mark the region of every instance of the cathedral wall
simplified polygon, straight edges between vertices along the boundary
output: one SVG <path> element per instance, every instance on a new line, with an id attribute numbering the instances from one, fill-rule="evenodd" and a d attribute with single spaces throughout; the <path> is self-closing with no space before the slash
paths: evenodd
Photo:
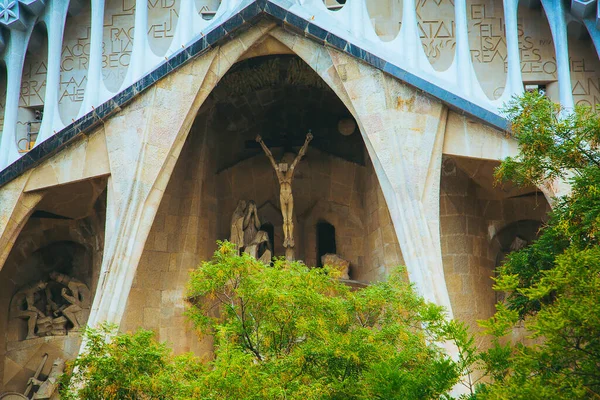
<path id="1" fill-rule="evenodd" d="M 506 32 L 505 10 L 501 1 L 491 0 L 467 0 L 467 17 L 470 52 L 474 70 L 485 95 L 492 100 L 500 98 L 504 92 L 508 68 L 508 54 Z M 545 12 L 539 3 L 531 7 L 523 0 L 519 4 L 517 12 L 517 31 L 522 79 L 525 85 L 542 85 L 550 97 L 555 101 L 559 101 L 557 67 L 552 33 Z M 456 42 L 455 10 L 453 1 L 448 0 L 435 1 L 427 0 L 419 0 L 414 3 L 418 30 L 425 54 L 435 71 L 445 71 L 454 61 Z M 597 74 L 600 67 L 598 56 L 585 27 L 580 22 L 570 22 L 568 29 L 569 66 L 571 77 L 572 93 L 575 104 L 585 104 L 595 109 L 600 94 Z M 377 35 L 384 41 L 392 40 L 398 35 L 402 22 L 402 0 L 387 0 L 383 1 L 367 1 L 367 7 L 372 25 Z"/>
<path id="2" fill-rule="evenodd" d="M 488 243 L 485 218 L 477 199 L 477 186 L 462 170 L 458 169 L 447 175 L 442 173 L 440 196 L 440 220 L 442 252 L 445 276 L 455 318 L 468 323 L 473 329 L 477 326 L 476 321 L 491 316 L 494 310 L 495 298 L 491 278 L 493 274 L 494 260 L 488 252 Z"/>
<path id="3" fill-rule="evenodd" d="M 545 219 L 550 208 L 543 195 L 535 192 L 524 196 L 505 197 L 504 193 L 491 191 L 478 184 L 470 175 L 459 168 L 446 168 L 442 170 L 440 193 L 440 220 L 442 252 L 445 276 L 455 318 L 465 322 L 474 330 L 478 329 L 477 321 L 491 317 L 495 310 L 495 305 L 502 295 L 492 289 L 496 266 L 501 264 L 503 255 L 512 240 L 516 237 L 523 239 L 528 243 L 535 239 L 537 231 L 531 227 L 533 221 L 538 228 Z M 506 227 L 510 227 L 510 239 L 499 239 L 499 235 Z M 490 188 L 493 181 L 489 180 Z"/>
<path id="4" fill-rule="evenodd" d="M 210 166 L 214 164 L 214 150 L 210 135 L 206 135 L 203 127 L 195 125 L 187 140 L 177 163 L 157 212 L 142 255 L 131 290 L 121 326 L 121 331 L 134 331 L 140 328 L 154 330 L 161 341 L 166 341 L 177 353 L 193 351 L 199 354 L 207 353 L 212 348 L 209 340 L 203 341 L 198 339 L 191 325 L 184 315 L 186 304 L 185 289 L 189 274 L 203 260 L 209 259 L 216 247 L 216 216 L 215 177 Z"/>
<path id="5" fill-rule="evenodd" d="M 103 252 L 105 209 L 105 194 L 100 194 L 106 186 L 106 181 L 90 185 L 85 182 L 72 187 L 72 191 L 65 197 L 65 191 L 56 190 L 42 202 L 22 230 L 0 273 L 0 391 L 24 392 L 28 380 L 39 367 L 45 353 L 49 356 L 42 369 L 42 374 L 47 376 L 55 359 L 74 359 L 78 353 L 81 341 L 80 333 L 73 329 L 73 325 L 61 314 L 61 310 L 51 309 L 45 288 L 34 293 L 35 306 L 45 316 L 38 316 L 35 331 L 37 338 L 28 338 L 28 319 L 19 316 L 16 312 L 19 307 L 18 292 L 38 282 L 45 282 L 54 302 L 64 309 L 69 305 L 61 298 L 60 291 L 63 286 L 50 278 L 51 272 L 58 272 L 83 283 L 90 290 L 85 292 L 87 308 L 76 315 L 81 325 L 85 325 L 98 280 Z M 38 211 L 50 208 L 58 213 L 62 206 L 72 209 L 73 213 L 70 217 Z M 89 194 L 80 189 L 84 186 L 91 188 L 92 194 L 86 199 Z M 87 205 L 78 210 L 72 201 Z M 46 320 L 50 320 L 51 328 L 41 323 Z"/>
<path id="6" fill-rule="evenodd" d="M 212 349 L 209 338 L 199 340 L 185 316 L 185 287 L 190 272 L 204 260 L 210 259 L 218 240 L 229 239 L 231 217 L 239 200 L 255 200 L 261 224 L 270 223 L 274 228 L 274 256 L 284 256 L 282 221 L 279 203 L 279 188 L 275 174 L 267 157 L 261 153 L 240 161 L 228 168 L 218 171 L 216 156 L 220 152 L 215 148 L 225 135 L 210 118 L 210 111 L 197 118 L 172 175 L 156 215 L 137 270 L 121 326 L 122 331 L 134 331 L 139 328 L 157 331 L 159 340 L 168 342 L 176 352 L 193 351 L 199 354 L 206 354 Z M 335 226 L 335 237 L 338 256 L 350 262 L 350 279 L 367 282 L 384 278 L 392 267 L 402 264 L 402 257 L 387 207 L 372 165 L 363 166 L 309 147 L 306 157 L 298 164 L 293 180 L 296 250 L 296 258 L 311 266 L 317 266 L 317 222 L 327 222 Z M 274 155 L 277 160 L 282 156 L 276 148 Z"/>

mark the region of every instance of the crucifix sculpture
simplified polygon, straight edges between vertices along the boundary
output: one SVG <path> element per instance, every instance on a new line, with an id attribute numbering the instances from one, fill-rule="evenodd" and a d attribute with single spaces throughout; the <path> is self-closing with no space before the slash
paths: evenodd
<path id="1" fill-rule="evenodd" d="M 268 147 L 264 143 L 261 136 L 257 135 L 256 140 L 260 145 L 266 154 L 277 175 L 280 187 L 280 203 L 283 220 L 283 226 L 284 240 L 283 247 L 286 248 L 286 255 L 288 259 L 293 258 L 293 251 L 291 250 L 294 246 L 293 223 L 293 207 L 292 182 L 295 168 L 301 159 L 305 155 L 309 142 L 314 138 L 309 130 L 304 143 L 294 161 L 289 165 L 286 163 L 277 163 Z"/>

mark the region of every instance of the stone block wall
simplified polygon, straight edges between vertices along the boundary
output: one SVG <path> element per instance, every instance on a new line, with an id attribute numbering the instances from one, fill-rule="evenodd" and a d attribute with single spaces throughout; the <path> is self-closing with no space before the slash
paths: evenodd
<path id="1" fill-rule="evenodd" d="M 453 173 L 447 174 L 442 173 L 440 196 L 440 220 L 441 240 L 444 270 L 447 285 L 451 300 L 455 318 L 468 323 L 473 329 L 477 326 L 476 321 L 491 316 L 494 310 L 495 298 L 491 279 L 494 269 L 494 258 L 488 251 L 489 243 L 486 232 L 486 221 L 477 199 L 477 186 L 461 169 L 456 169 Z"/>
<path id="2" fill-rule="evenodd" d="M 172 175 L 158 210 L 144 249 L 132 287 L 121 326 L 121 331 L 134 331 L 140 328 L 156 331 L 158 340 L 165 341 L 178 353 L 192 351 L 198 354 L 205 354 L 212 349 L 212 343 L 208 338 L 200 339 L 184 315 L 186 307 L 185 292 L 189 274 L 201 261 L 209 258 L 216 247 L 216 214 L 215 175 L 210 173 L 213 169 L 209 167 L 214 161 L 210 155 L 214 153 L 211 143 L 207 139 L 202 125 L 195 125 L 187 140 Z"/>
<path id="3" fill-rule="evenodd" d="M 497 236 L 506 226 L 512 226 L 511 231 L 513 235 L 533 240 L 535 236 L 531 231 L 531 221 L 539 221 L 538 227 L 545 220 L 550 208 L 543 195 L 539 191 L 509 198 L 500 186 L 491 190 L 492 185 L 479 186 L 467 173 L 458 168 L 442 169 L 440 197 L 440 222 L 442 253 L 445 277 L 455 317 L 469 324 L 472 329 L 478 330 L 477 320 L 489 318 L 495 311 L 495 305 L 500 296 L 492 289 L 495 270 L 501 260 L 501 244 Z"/>
<path id="4" fill-rule="evenodd" d="M 357 280 L 367 282 L 383 279 L 393 268 L 404 264 L 401 252 L 390 214 L 375 172 L 370 162 L 365 179 L 365 212 L 366 222 L 365 227 L 366 253 L 365 258 L 366 262 L 364 268 L 358 273 Z"/>

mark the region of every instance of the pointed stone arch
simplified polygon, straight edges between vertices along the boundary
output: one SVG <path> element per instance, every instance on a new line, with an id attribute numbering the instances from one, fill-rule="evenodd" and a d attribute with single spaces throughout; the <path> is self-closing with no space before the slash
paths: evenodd
<path id="1" fill-rule="evenodd" d="M 246 51 L 258 42 L 269 43 L 267 51 L 277 53 L 286 47 L 301 58 L 326 82 L 356 119 L 384 195 L 411 279 L 424 297 L 451 310 L 443 273 L 439 235 L 439 175 L 447 109 L 441 102 L 435 101 L 376 69 L 352 58 L 281 29 L 266 21 L 262 21 L 241 36 L 211 51 L 159 82 L 105 124 L 106 137 L 111 173 L 107 216 L 106 243 L 98 294 L 95 298 L 90 319 L 91 326 L 106 320 L 118 323 L 122 318 L 133 279 L 151 226 L 177 159 L 195 116 L 208 95 L 231 66 L 245 55 Z M 407 121 L 399 127 L 393 121 Z M 272 47 L 276 41 L 284 46 Z M 133 133 L 125 136 L 124 131 Z"/>
<path id="2" fill-rule="evenodd" d="M 14 245 L 19 234 L 36 206 L 43 198 L 45 193 L 42 191 L 31 193 L 24 193 L 23 191 L 27 182 L 31 172 L 26 172 L 20 177 L 9 183 L 0 193 L 0 272 L 2 269 L 6 260 Z"/>
<path id="3" fill-rule="evenodd" d="M 117 323 L 121 321 L 142 251 L 163 195 L 192 124 L 200 107 L 221 78 L 246 50 L 273 28 L 274 24 L 262 20 L 255 27 L 187 64 L 175 73 L 167 76 L 137 98 L 118 114 L 106 121 L 104 126 L 111 173 L 108 185 L 106 240 L 100 280 L 89 320 L 91 326 L 106 321 Z"/>

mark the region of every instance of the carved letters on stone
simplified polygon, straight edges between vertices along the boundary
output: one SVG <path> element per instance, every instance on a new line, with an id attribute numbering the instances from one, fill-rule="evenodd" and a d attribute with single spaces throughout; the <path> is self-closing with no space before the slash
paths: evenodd
<path id="1" fill-rule="evenodd" d="M 10 312 L 10 319 L 25 319 L 27 323 L 27 334 L 25 340 L 37 338 L 43 336 L 64 336 L 70 331 L 77 332 L 85 325 L 91 305 L 91 294 L 87 285 L 80 281 L 67 275 L 56 272 L 51 272 L 49 280 L 36 282 L 26 286 L 15 293 L 11 301 Z"/>

